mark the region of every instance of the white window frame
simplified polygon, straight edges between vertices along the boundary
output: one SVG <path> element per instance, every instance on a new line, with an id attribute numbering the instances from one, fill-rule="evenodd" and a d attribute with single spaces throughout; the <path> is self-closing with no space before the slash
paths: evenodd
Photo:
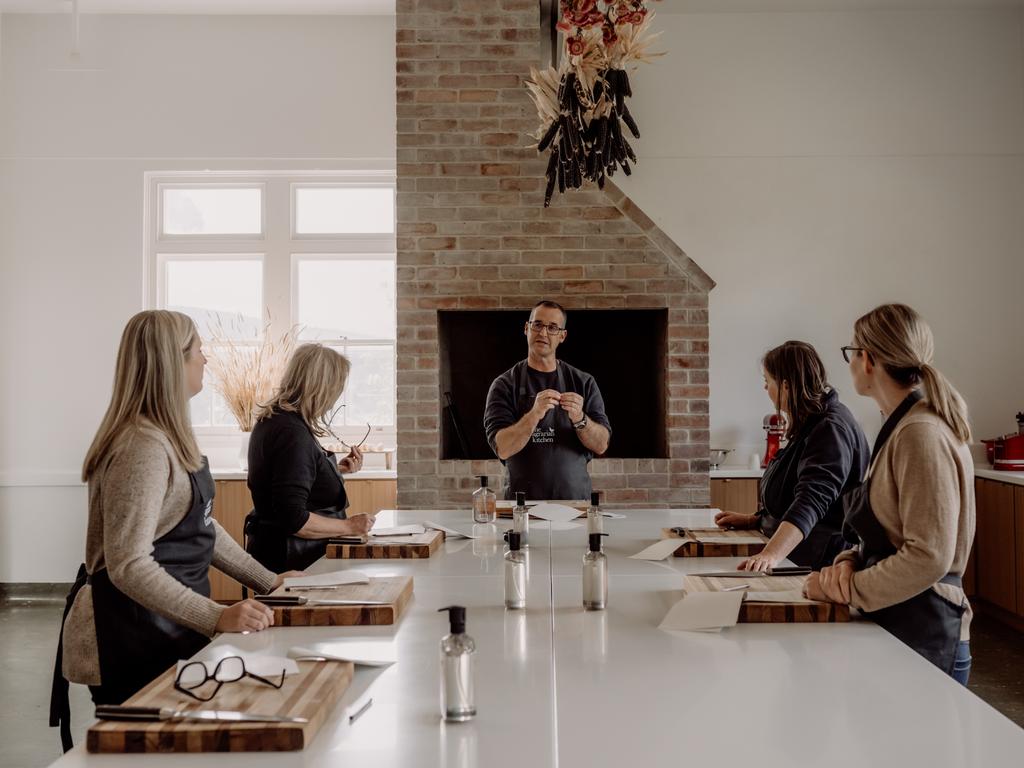
<path id="1" fill-rule="evenodd" d="M 144 229 L 143 304 L 148 308 L 166 307 L 165 264 L 166 260 L 211 259 L 259 259 L 264 264 L 261 303 L 270 320 L 268 331 L 275 339 L 297 324 L 298 310 L 297 270 L 299 260 L 377 259 L 395 261 L 397 254 L 396 234 L 324 234 L 300 235 L 295 232 L 295 202 L 297 188 L 316 186 L 387 187 L 396 190 L 396 176 L 393 170 L 335 170 L 331 171 L 291 171 L 145 172 Z M 162 234 L 162 188 L 247 188 L 260 187 L 262 234 L 224 235 Z M 344 338 L 323 338 L 316 341 L 334 346 L 396 346 L 396 339 L 351 340 Z M 368 441 L 395 444 L 396 425 L 375 425 Z M 197 436 L 230 436 L 239 434 L 235 427 L 196 426 Z M 361 430 L 358 425 L 337 426 L 334 431 L 344 440 L 359 440 L 365 432 L 365 423 Z M 287 206 L 280 198 L 287 194 Z M 238 342 L 257 344 L 259 340 Z"/>

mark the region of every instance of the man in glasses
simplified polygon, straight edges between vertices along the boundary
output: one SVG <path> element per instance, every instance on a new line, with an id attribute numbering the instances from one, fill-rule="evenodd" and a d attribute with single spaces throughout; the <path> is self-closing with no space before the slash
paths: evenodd
<path id="1" fill-rule="evenodd" d="M 592 376 L 557 359 L 557 348 L 566 338 L 566 312 L 557 302 L 545 300 L 535 304 L 524 329 L 528 347 L 528 356 L 493 381 L 489 390 L 484 415 L 484 427 L 490 446 L 506 466 L 504 493 L 506 499 L 513 499 L 516 492 L 524 491 L 529 499 L 552 499 L 577 500 L 590 498 L 591 486 L 587 465 L 591 458 L 607 451 L 611 432 L 600 390 Z"/>

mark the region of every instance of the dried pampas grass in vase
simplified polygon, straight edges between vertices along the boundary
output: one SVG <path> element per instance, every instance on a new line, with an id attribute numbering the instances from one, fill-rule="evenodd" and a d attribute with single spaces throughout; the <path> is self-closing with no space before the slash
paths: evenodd
<path id="1" fill-rule="evenodd" d="M 276 337 L 270 334 L 270 319 L 265 322 L 262 342 L 237 341 L 238 333 L 228 332 L 220 322 L 212 328 L 206 352 L 212 387 L 224 400 L 228 408 L 237 421 L 243 437 L 238 459 L 243 470 L 247 469 L 248 438 L 254 426 L 260 405 L 269 401 L 274 395 L 296 343 L 297 327 L 292 328 Z"/>

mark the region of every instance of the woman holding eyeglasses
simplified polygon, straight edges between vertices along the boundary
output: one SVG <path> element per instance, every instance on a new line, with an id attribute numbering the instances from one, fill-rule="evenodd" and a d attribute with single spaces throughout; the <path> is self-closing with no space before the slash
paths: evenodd
<path id="1" fill-rule="evenodd" d="M 264 565 L 273 570 L 303 569 L 325 555 L 328 538 L 364 535 L 374 523 L 369 515 L 346 517 L 348 501 L 342 474 L 358 471 L 362 465 L 362 455 L 358 446 L 353 446 L 347 456 L 338 463 L 334 453 L 324 450 L 318 439 L 330 435 L 330 413 L 346 384 L 351 364 L 345 356 L 321 344 L 303 344 L 296 349 L 287 366 L 278 394 L 263 407 L 250 439 L 248 458 L 248 484 L 255 507 L 246 520 L 247 550 Z"/>
<path id="2" fill-rule="evenodd" d="M 868 462 L 868 445 L 862 430 L 847 407 L 840 402 L 837 393 L 828 383 L 824 365 L 813 346 L 802 341 L 789 341 L 766 353 L 762 361 L 766 391 L 777 410 L 787 416 L 786 447 L 780 450 L 766 469 L 760 485 L 760 510 L 755 516 L 727 511 L 716 514 L 715 523 L 722 527 L 756 528 L 770 538 L 762 552 L 745 560 L 739 567 L 743 570 L 766 572 L 787 557 L 798 565 L 819 568 L 829 564 L 846 545 L 842 535 L 843 512 L 840 496 L 860 484 Z"/>
<path id="3" fill-rule="evenodd" d="M 191 657 L 217 632 L 259 631 L 273 624 L 272 610 L 251 599 L 226 607 L 211 600 L 208 573 L 211 564 L 260 593 L 272 591 L 283 579 L 248 556 L 211 516 L 215 486 L 205 457 L 200 454 L 190 423 L 188 400 L 202 389 L 205 360 L 193 321 L 181 313 L 156 310 L 138 313 L 128 323 L 121 338 L 110 405 L 88 451 L 83 468 L 83 480 L 88 483 L 88 516 L 85 559 L 68 599 L 54 674 L 50 725 L 60 725 L 65 749 L 71 748 L 67 681 L 89 685 L 96 704 L 120 704 L 180 659 Z"/>
<path id="4" fill-rule="evenodd" d="M 886 420 L 874 444 L 867 480 L 845 499 L 846 524 L 859 538 L 858 546 L 839 555 L 833 565 L 809 576 L 804 589 L 809 598 L 852 605 L 965 686 L 970 672 L 969 629 L 971 611 L 961 581 L 974 537 L 975 525 L 973 464 L 968 445 L 971 438 L 966 406 L 962 397 L 932 364 L 934 343 L 930 328 L 912 308 L 892 303 L 879 307 L 855 321 L 852 345 L 843 348 L 857 393 L 874 399 Z"/>

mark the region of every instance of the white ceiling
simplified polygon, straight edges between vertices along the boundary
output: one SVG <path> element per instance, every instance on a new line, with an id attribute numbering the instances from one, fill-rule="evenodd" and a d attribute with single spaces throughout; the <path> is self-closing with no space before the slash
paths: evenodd
<path id="1" fill-rule="evenodd" d="M 394 15 L 396 0 L 79 0 L 80 12 L 87 13 L 183 14 L 294 15 Z M 899 9 L 935 10 L 945 8 L 1000 8 L 1024 6 L 1024 0 L 665 0 L 649 4 L 660 13 L 828 11 L 848 10 Z M 71 7 L 71 0 L 0 0 L 0 13 L 50 13 L 67 12 Z"/>

